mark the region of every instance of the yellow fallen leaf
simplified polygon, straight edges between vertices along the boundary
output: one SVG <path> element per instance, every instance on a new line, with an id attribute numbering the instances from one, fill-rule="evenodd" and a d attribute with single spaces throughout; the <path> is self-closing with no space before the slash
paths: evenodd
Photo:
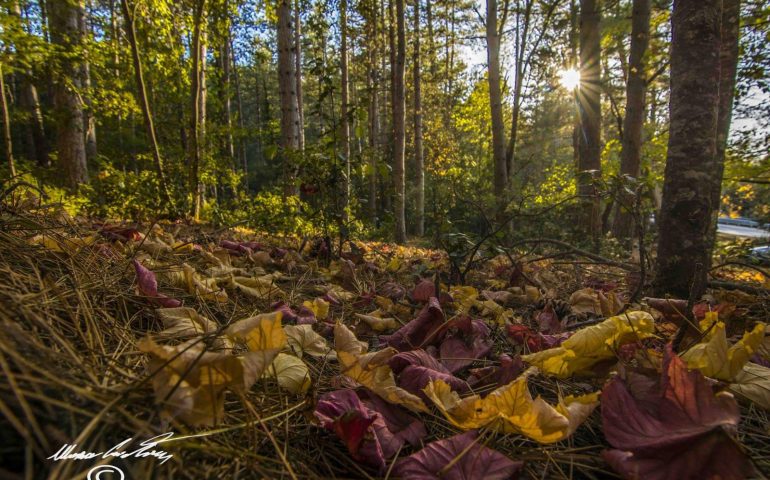
<path id="1" fill-rule="evenodd" d="M 296 356 L 301 358 L 305 353 L 309 355 L 318 357 L 327 355 L 331 349 L 324 338 L 313 330 L 312 325 L 304 324 L 302 325 L 287 325 L 283 327 L 285 333 L 287 338 L 287 350 L 292 351 Z"/>
<path id="2" fill-rule="evenodd" d="M 512 322 L 514 317 L 513 311 L 502 306 L 491 300 L 486 300 L 482 302 L 477 300 L 476 306 L 482 310 L 481 315 L 489 317 L 497 324 L 502 326 Z"/>
<path id="3" fill-rule="evenodd" d="M 269 275 L 257 277 L 245 277 L 232 275 L 229 280 L 229 285 L 251 296 L 261 299 L 268 299 L 283 295 L 284 293 L 280 288 L 275 285 L 275 278 Z"/>
<path id="4" fill-rule="evenodd" d="M 275 355 L 287 345 L 287 337 L 281 325 L 282 313 L 279 311 L 273 312 L 259 315 L 235 322 L 224 331 L 226 335 L 237 341 L 243 341 L 251 352 L 268 352 L 275 351 Z"/>
<path id="5" fill-rule="evenodd" d="M 740 396 L 749 400 L 758 406 L 766 410 L 770 410 L 770 368 L 750 362 L 744 365 L 742 370 L 736 375 L 734 380 L 729 387 L 730 391 Z"/>
<path id="6" fill-rule="evenodd" d="M 754 353 L 758 350 L 764 339 L 765 333 L 765 324 L 759 323 L 750 331 L 746 332 L 741 340 L 730 346 L 726 337 L 725 324 L 718 320 L 717 312 L 707 312 L 705 317 L 700 323 L 700 330 L 707 333 L 702 342 L 695 345 L 687 350 L 681 357 L 691 369 L 699 369 L 705 376 L 726 381 L 731 381 L 738 375 Z"/>
<path id="7" fill-rule="evenodd" d="M 216 284 L 216 279 L 212 278 L 203 278 L 188 264 L 184 263 L 181 270 L 175 270 L 165 273 L 170 281 L 175 285 L 186 290 L 190 294 L 197 295 L 204 300 L 215 301 L 222 303 L 226 303 L 228 299 L 227 293 Z"/>
<path id="8" fill-rule="evenodd" d="M 355 313 L 356 317 L 363 321 L 373 330 L 377 332 L 381 332 L 398 328 L 400 325 L 396 319 L 391 317 L 385 318 L 374 314 L 368 315 Z"/>
<path id="9" fill-rule="evenodd" d="M 51 251 L 59 253 L 75 253 L 87 246 L 94 244 L 98 238 L 94 235 L 82 238 L 76 237 L 53 236 L 40 234 L 33 237 L 28 242 L 33 245 L 39 245 Z"/>
<path id="10" fill-rule="evenodd" d="M 427 408 L 420 398 L 397 386 L 394 375 L 388 364 L 388 360 L 398 352 L 394 348 L 388 348 L 375 352 L 367 353 L 367 345 L 357 340 L 354 334 L 345 326 L 338 322 L 334 327 L 335 348 L 340 365 L 341 373 L 356 382 L 366 387 L 390 403 L 402 405 L 414 411 L 427 412 Z"/>
<path id="11" fill-rule="evenodd" d="M 470 310 L 475 304 L 479 295 L 478 290 L 470 286 L 455 286 L 450 289 L 449 294 L 453 298 L 455 307 L 457 313 L 468 314 Z"/>
<path id="12" fill-rule="evenodd" d="M 281 387 L 294 394 L 305 394 L 311 385 L 310 373 L 306 364 L 300 359 L 295 356 L 283 353 L 279 353 L 264 375 L 268 377 L 275 377 Z"/>
<path id="13" fill-rule="evenodd" d="M 328 302 L 321 298 L 316 298 L 312 301 L 304 301 L 302 306 L 304 306 L 314 313 L 315 317 L 319 320 L 324 320 L 328 317 L 329 311 L 330 306 Z"/>
<path id="14" fill-rule="evenodd" d="M 488 427 L 506 433 L 516 433 L 524 435 L 540 443 L 553 443 L 564 439 L 571 435 L 577 428 L 591 413 L 598 404 L 598 393 L 560 399 L 558 404 L 554 407 L 539 397 L 533 400 L 528 388 L 525 376 L 495 390 L 483 399 L 478 395 L 462 398 L 441 380 L 432 381 L 423 390 L 452 424 L 464 430 Z"/>
<path id="15" fill-rule="evenodd" d="M 226 389 L 241 391 L 248 390 L 263 372 L 268 364 L 261 365 L 250 355 L 236 356 L 229 353 L 205 352 L 203 342 L 195 343 L 189 342 L 175 346 L 158 345 L 152 338 L 146 337 L 139 342 L 138 346 L 141 351 L 150 355 L 149 369 L 152 379 L 156 400 L 162 404 L 164 416 L 178 419 L 190 425 L 210 425 L 221 421 L 224 413 L 224 393 Z"/>
<path id="16" fill-rule="evenodd" d="M 543 372 L 560 378 L 564 378 L 577 374 L 587 374 L 592 366 L 601 361 L 614 358 L 616 349 L 623 344 L 654 336 L 654 319 L 648 312 L 636 311 L 617 316 L 611 317 L 599 324 L 582 329 L 563 342 L 561 346 L 532 354 L 521 356 L 524 361 L 539 368 Z"/>

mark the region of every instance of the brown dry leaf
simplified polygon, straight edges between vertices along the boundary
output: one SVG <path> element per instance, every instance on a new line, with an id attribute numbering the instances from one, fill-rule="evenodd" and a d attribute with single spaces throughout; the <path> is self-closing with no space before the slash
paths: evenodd
<path id="1" fill-rule="evenodd" d="M 156 310 L 164 326 L 164 330 L 159 335 L 165 338 L 180 339 L 185 339 L 202 335 L 215 333 L 219 328 L 218 324 L 200 315 L 194 309 L 187 307 L 179 307 L 175 308 L 163 308 Z M 217 349 L 226 349 L 232 347 L 230 343 L 226 338 L 218 337 L 213 340 L 212 346 Z"/>
<path id="2" fill-rule="evenodd" d="M 398 328 L 400 324 L 394 317 L 382 318 L 380 311 L 376 311 L 369 315 L 360 314 L 356 313 L 355 316 L 363 321 L 373 330 L 377 332 L 381 332 Z M 378 316 L 374 313 L 380 314 Z"/>
<path id="3" fill-rule="evenodd" d="M 758 406 L 766 410 L 770 410 L 770 368 L 750 362 L 745 364 L 742 370 L 730 385 L 729 390 L 741 397 L 749 400 Z"/>
<path id="4" fill-rule="evenodd" d="M 275 278 L 270 275 L 266 275 L 258 277 L 245 277 L 232 275 L 229 280 L 229 285 L 251 296 L 261 299 L 269 299 L 284 295 L 283 291 L 275 285 Z"/>
<path id="5" fill-rule="evenodd" d="M 294 394 L 304 394 L 310 388 L 311 384 L 310 372 L 306 364 L 300 359 L 295 356 L 283 353 L 279 353 L 265 373 L 265 377 L 275 378 L 281 387 Z"/>
<path id="6" fill-rule="evenodd" d="M 171 271 L 166 274 L 170 281 L 177 286 L 184 289 L 190 294 L 200 296 L 203 300 L 214 301 L 221 303 L 226 303 L 228 299 L 227 293 L 217 285 L 215 278 L 203 278 L 195 271 L 196 270 L 185 262 L 180 270 Z"/>
<path id="7" fill-rule="evenodd" d="M 602 316 L 607 317 L 614 316 L 624 308 L 624 304 L 614 292 L 608 292 L 606 295 L 600 291 L 597 294 L 599 301 Z"/>
<path id="8" fill-rule="evenodd" d="M 602 315 L 602 307 L 599 297 L 594 289 L 590 288 L 585 288 L 573 292 L 569 300 L 572 312 L 580 314 L 580 313 L 584 313 L 598 315 Z"/>
<path id="9" fill-rule="evenodd" d="M 320 357 L 327 355 L 331 350 L 325 339 L 313 330 L 312 325 L 306 324 L 301 325 L 287 325 L 283 327 L 285 333 L 287 338 L 287 349 L 293 352 L 296 356 L 301 358 L 303 354 L 307 354 L 311 356 Z"/>

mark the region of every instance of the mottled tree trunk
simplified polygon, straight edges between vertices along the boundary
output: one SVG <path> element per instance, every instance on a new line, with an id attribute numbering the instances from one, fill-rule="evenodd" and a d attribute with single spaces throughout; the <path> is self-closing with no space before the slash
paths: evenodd
<path id="1" fill-rule="evenodd" d="M 657 273 L 654 283 L 656 292 L 660 294 L 668 293 L 684 298 L 699 298 L 705 292 L 707 275 L 711 262 L 711 247 L 710 234 L 714 217 L 714 188 L 719 183 L 720 161 L 717 156 L 717 130 L 720 100 L 720 33 L 722 0 L 676 0 L 673 7 L 672 20 L 670 119 L 668 151 L 659 226 Z"/>
<path id="2" fill-rule="evenodd" d="M 500 35 L 498 30 L 497 11 L 497 0 L 486 0 L 486 32 L 488 71 L 489 97 L 491 113 L 493 158 L 494 168 L 494 190 L 498 211 L 498 218 L 502 218 L 504 214 L 503 210 L 506 204 L 506 195 L 508 174 L 506 163 L 506 149 L 505 128 L 503 116 L 500 64 Z"/>
<path id="3" fill-rule="evenodd" d="M 302 80 L 302 60 L 301 37 L 302 37 L 300 9 L 300 0 L 295 0 L 294 5 L 295 37 L 295 71 L 296 83 L 297 105 L 299 122 L 298 131 L 298 147 L 300 151 L 304 151 L 305 145 L 303 93 Z"/>
<path id="4" fill-rule="evenodd" d="M 126 34 L 131 48 L 137 91 L 138 102 L 142 111 L 147 135 L 151 145 L 154 163 L 159 183 L 161 199 L 170 207 L 170 197 L 165 176 L 151 110 L 146 90 L 143 74 L 143 70 L 139 52 L 138 43 L 136 38 L 135 21 L 133 14 L 134 9 L 130 7 L 128 0 L 121 0 L 122 13 L 124 17 Z"/>
<path id="5" fill-rule="evenodd" d="M 299 146 L 299 116 L 296 89 L 295 59 L 293 29 L 292 5 L 291 0 L 279 0 L 277 7 L 278 19 L 278 80 L 281 109 L 280 136 L 283 159 L 284 179 L 285 184 L 284 191 L 285 195 L 297 195 L 297 189 L 295 183 L 296 169 L 294 156 Z"/>
<path id="6" fill-rule="evenodd" d="M 624 116 L 620 174 L 637 179 L 640 172 L 642 136 L 643 132 L 646 86 L 646 52 L 649 42 L 649 35 L 651 4 L 651 0 L 633 0 L 631 43 L 628 64 L 626 95 L 626 108 Z M 628 239 L 633 232 L 633 219 L 628 209 L 636 203 L 634 197 L 623 190 L 619 193 L 622 201 L 618 204 L 615 215 L 612 230 L 615 237 L 621 239 Z"/>
<path id="7" fill-rule="evenodd" d="M 581 198 L 581 223 L 584 230 L 592 239 L 594 251 L 598 249 L 601 232 L 600 203 L 594 182 L 601 177 L 601 89 L 600 12 L 597 0 L 580 0 L 580 86 L 578 101 L 581 117 L 581 129 L 579 140 L 578 191 Z"/>
<path id="8" fill-rule="evenodd" d="M 340 0 L 340 54 L 341 58 L 340 62 L 341 66 L 341 101 L 340 122 L 342 154 L 345 162 L 343 172 L 341 190 L 343 202 L 343 216 L 346 220 L 350 202 L 351 153 L 350 138 L 349 97 L 348 41 L 347 20 L 347 0 Z"/>
<path id="9" fill-rule="evenodd" d="M 83 52 L 83 59 L 81 65 L 82 71 L 81 75 L 82 81 L 82 89 L 81 94 L 85 107 L 83 111 L 84 119 L 86 156 L 88 162 L 94 162 L 98 153 L 97 144 L 96 119 L 94 114 L 92 100 L 92 90 L 90 70 L 89 52 L 86 47 Z M 88 37 L 87 11 L 84 4 L 79 10 L 78 21 L 79 32 L 84 46 Z"/>
<path id="10" fill-rule="evenodd" d="M 223 40 L 221 50 L 221 54 L 222 70 L 221 74 L 223 102 L 224 118 L 226 129 L 225 148 L 225 152 L 231 163 L 233 169 L 236 169 L 235 154 L 235 149 L 233 137 L 232 106 L 231 97 L 232 97 L 231 86 L 231 57 L 229 35 L 229 21 L 226 27 L 227 31 L 226 36 Z M 224 14 L 227 15 L 227 9 Z"/>
<path id="11" fill-rule="evenodd" d="M 16 176 L 15 164 L 13 154 L 12 142 L 10 126 L 10 118 L 6 96 L 5 87 L 4 75 L 1 61 L 0 64 L 0 113 L 2 114 L 4 151 L 8 164 L 10 176 L 12 177 Z"/>
<path id="12" fill-rule="evenodd" d="M 191 77 L 191 98 L 190 137 L 188 141 L 189 156 L 191 165 L 190 176 L 191 212 L 192 217 L 197 220 L 199 218 L 202 200 L 202 185 L 200 181 L 200 171 L 202 160 L 205 114 L 205 23 L 206 0 L 198 0 L 194 14 L 194 24 L 193 39 L 191 47 L 192 66 Z"/>
<path id="13" fill-rule="evenodd" d="M 712 205 L 714 210 L 710 235 L 711 249 L 716 239 L 717 220 L 721 203 L 721 189 L 725 163 L 725 155 L 728 143 L 732 115 L 739 51 L 740 29 L 740 0 L 723 0 L 721 23 L 719 105 L 718 109 L 716 150 L 717 160 L 717 172 L 712 187 Z"/>
<path id="14" fill-rule="evenodd" d="M 406 242 L 405 197 L 405 164 L 404 159 L 405 153 L 405 17 L 404 0 L 395 0 L 396 5 L 397 45 L 395 60 L 394 78 L 393 124 L 394 140 L 393 163 L 394 193 L 395 241 L 401 244 Z"/>
<path id="15" fill-rule="evenodd" d="M 89 181 L 85 145 L 85 132 L 83 106 L 79 92 L 83 85 L 82 78 L 82 56 L 62 55 L 60 62 L 60 73 L 53 78 L 54 102 L 55 108 L 54 113 L 57 130 L 57 149 L 58 159 L 64 173 L 64 179 L 68 187 L 73 188 Z M 64 52 L 82 51 L 83 47 L 79 24 L 80 11 L 83 7 L 83 1 L 53 1 L 48 4 L 51 42 Z"/>
<path id="16" fill-rule="evenodd" d="M 414 136 L 416 187 L 416 207 L 415 230 L 416 235 L 420 236 L 424 236 L 425 216 L 425 178 L 423 150 L 421 76 L 420 19 L 420 0 L 414 0 L 414 41 L 413 64 L 414 100 L 414 115 L 413 122 Z"/>
<path id="17" fill-rule="evenodd" d="M 379 96 L 380 74 L 378 67 L 379 26 L 377 2 L 373 0 L 367 21 L 368 79 L 369 101 L 369 146 L 370 150 L 369 171 L 368 213 L 371 224 L 376 226 L 377 212 L 377 202 L 378 160 L 381 146 L 380 141 L 380 119 Z"/>

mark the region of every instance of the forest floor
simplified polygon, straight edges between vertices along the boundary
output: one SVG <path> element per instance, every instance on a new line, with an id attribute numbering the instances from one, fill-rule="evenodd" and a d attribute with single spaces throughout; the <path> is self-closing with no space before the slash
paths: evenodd
<path id="1" fill-rule="evenodd" d="M 179 223 L 112 224 L 19 205 L 0 211 L 0 445 L 0 475 L 4 478 L 84 478 L 95 466 L 111 463 L 131 478 L 453 478 L 537 478 L 613 478 L 638 472 L 644 478 L 741 478 L 759 472 L 770 475 L 768 346 L 762 322 L 770 319 L 770 297 L 756 271 L 739 266 L 720 269 L 721 280 L 753 286 L 753 293 L 715 288 L 689 312 L 686 300 L 644 299 L 629 305 L 640 276 L 631 269 L 577 259 L 518 258 L 515 266 L 503 255 L 481 261 L 469 270 L 463 285 L 449 285 L 447 253 L 373 242 L 348 242 L 339 258 L 324 240 L 274 236 L 237 228 L 224 229 Z M 175 435 L 155 448 L 173 455 L 167 462 L 157 458 L 51 459 L 62 445 L 78 444 L 74 451 L 104 452 L 130 437 L 136 450 L 141 440 L 168 432 Z M 680 357 L 665 351 L 673 338 Z M 456 436 L 467 430 L 478 430 L 478 435 Z"/>

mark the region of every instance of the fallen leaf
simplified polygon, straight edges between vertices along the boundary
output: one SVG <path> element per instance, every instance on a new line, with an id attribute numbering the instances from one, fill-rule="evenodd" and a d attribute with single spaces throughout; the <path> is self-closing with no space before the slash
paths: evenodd
<path id="1" fill-rule="evenodd" d="M 582 314 L 602 315 L 602 308 L 601 303 L 596 291 L 592 288 L 586 288 L 575 291 L 571 295 L 569 301 L 573 313 Z"/>
<path id="2" fill-rule="evenodd" d="M 155 274 L 136 260 L 132 260 L 137 276 L 137 285 L 139 292 L 147 297 L 154 303 L 163 307 L 172 308 L 181 306 L 182 302 L 176 299 L 170 298 L 165 295 L 158 292 L 158 286 Z"/>
<path id="3" fill-rule="evenodd" d="M 159 335 L 165 338 L 178 339 L 186 339 L 202 335 L 216 333 L 219 327 L 218 324 L 198 314 L 194 309 L 187 307 L 179 307 L 175 308 L 163 308 L 156 310 L 164 326 L 164 330 Z M 217 349 L 226 349 L 232 347 L 225 337 L 216 337 L 212 342 L 212 346 Z"/>
<path id="4" fill-rule="evenodd" d="M 323 337 L 314 331 L 311 325 L 303 324 L 305 325 L 287 325 L 283 327 L 285 333 L 287 338 L 287 349 L 300 358 L 305 354 L 316 357 L 322 357 L 330 353 L 331 348 Z"/>
<path id="5" fill-rule="evenodd" d="M 261 299 L 267 299 L 276 297 L 285 294 L 282 290 L 275 285 L 275 277 L 268 275 L 257 277 L 244 277 L 232 275 L 229 279 L 229 285 L 251 296 Z"/>
<path id="6" fill-rule="evenodd" d="M 321 298 L 316 298 L 312 301 L 307 301 L 303 302 L 303 306 L 313 313 L 316 319 L 321 320 L 325 320 L 328 318 L 330 305 L 328 302 Z"/>
<path id="7" fill-rule="evenodd" d="M 376 332 L 382 332 L 387 330 L 391 330 L 399 327 L 400 323 L 394 318 L 383 318 L 379 316 L 371 315 L 367 315 L 355 313 L 356 317 L 365 322 L 370 328 Z"/>
<path id="8" fill-rule="evenodd" d="M 745 399 L 748 399 L 756 405 L 766 410 L 770 410 L 770 368 L 754 363 L 748 362 L 743 368 L 741 372 L 737 374 L 729 387 L 730 391 Z"/>
<path id="9" fill-rule="evenodd" d="M 603 456 L 613 469 L 627 479 L 664 480 L 691 479 L 738 480 L 752 475 L 753 467 L 734 438 L 740 416 L 737 404 L 733 396 L 725 392 L 714 394 L 705 377 L 696 370 L 688 370 L 683 360 L 674 354 L 668 345 L 661 381 L 661 394 L 657 396 L 657 405 L 641 405 L 629 392 L 624 382 L 616 377 L 609 381 L 602 394 L 602 420 L 604 433 L 608 441 L 615 449 L 603 452 Z"/>
<path id="10" fill-rule="evenodd" d="M 524 435 L 540 443 L 551 443 L 559 441 L 570 436 L 589 415 L 598 404 L 598 393 L 576 397 L 570 396 L 560 400 L 555 407 L 550 405 L 539 397 L 533 400 L 527 385 L 527 377 L 522 377 L 502 387 L 498 388 L 482 399 L 479 395 L 462 398 L 441 380 L 432 381 L 425 389 L 426 394 L 452 424 L 464 430 L 486 427 L 506 433 L 516 433 Z"/>
<path id="11" fill-rule="evenodd" d="M 418 452 L 398 461 L 393 470 L 394 476 L 412 480 L 470 480 L 475 479 L 496 480 L 503 480 L 514 478 L 523 466 L 523 462 L 511 460 L 501 453 L 478 443 L 478 432 L 467 432 L 452 437 L 432 442 Z"/>
<path id="12" fill-rule="evenodd" d="M 589 374 L 591 367 L 604 360 L 615 358 L 615 353 L 621 345 L 654 336 L 654 324 L 652 316 L 648 312 L 637 311 L 609 318 L 597 325 L 591 326 L 577 331 L 558 347 L 522 356 L 524 361 L 537 367 L 545 373 L 560 378 L 564 378 L 577 374 Z"/>
<path id="13" fill-rule="evenodd" d="M 264 375 L 272 378 L 276 378 L 281 387 L 294 394 L 304 394 L 310 388 L 311 384 L 310 372 L 306 364 L 300 359 L 293 355 L 282 353 L 278 353 L 270 366 L 266 371 Z"/>
<path id="14" fill-rule="evenodd" d="M 421 279 L 412 291 L 411 296 L 412 300 L 416 302 L 424 303 L 428 302 L 431 298 L 436 296 L 435 285 L 433 281 L 429 279 Z"/>
<path id="15" fill-rule="evenodd" d="M 439 334 L 442 332 L 445 325 L 445 317 L 437 299 L 433 296 L 420 312 L 417 317 L 402 327 L 391 335 L 383 336 L 380 337 L 381 341 L 385 342 L 390 346 L 400 351 L 410 350 L 423 347 L 436 342 L 439 340 Z"/>
<path id="16" fill-rule="evenodd" d="M 411 351 L 399 353 L 390 358 L 388 364 L 396 376 L 399 387 L 426 400 L 423 390 L 430 381 L 439 379 L 449 384 L 452 389 L 462 393 L 469 390 L 468 383 L 456 377 L 448 370 L 440 362 L 423 350 L 418 349 Z"/>

